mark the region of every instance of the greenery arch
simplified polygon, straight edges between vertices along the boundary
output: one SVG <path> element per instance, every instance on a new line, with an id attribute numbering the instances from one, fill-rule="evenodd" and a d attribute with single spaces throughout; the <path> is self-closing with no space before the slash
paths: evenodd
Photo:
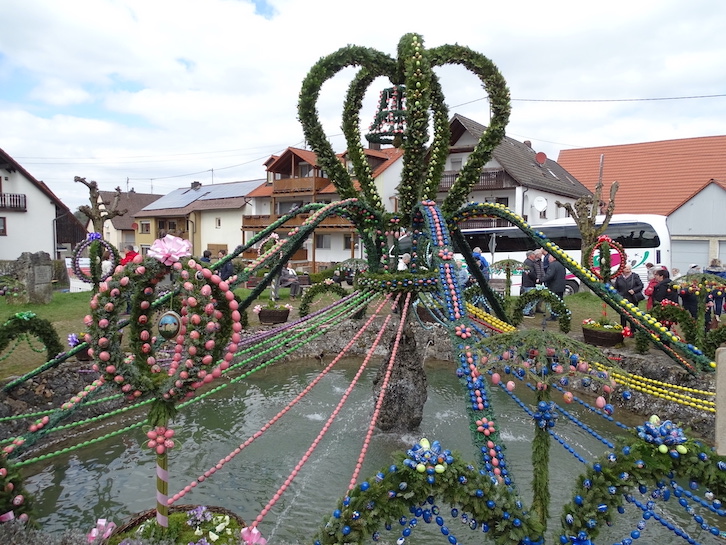
<path id="1" fill-rule="evenodd" d="M 634 492 L 647 493 L 649 485 L 656 487 L 650 497 L 666 499 L 671 495 L 666 483 L 673 484 L 675 479 L 687 479 L 693 488 L 703 486 L 717 497 L 722 497 L 726 490 L 726 458 L 715 455 L 709 448 L 697 441 L 684 437 L 682 430 L 668 421 L 662 422 L 654 415 L 645 425 L 636 427 L 638 438 L 631 445 L 621 443 L 615 451 L 604 455 L 588 467 L 587 471 L 578 478 L 573 500 L 563 507 L 561 519 L 563 532 L 561 542 L 584 542 L 581 538 L 591 539 L 597 536 L 601 522 L 608 524 L 613 520 L 614 511 L 621 509 L 626 496 Z M 675 497 L 680 496 L 676 488 Z M 580 541 L 573 539 L 579 535 Z"/>
<path id="2" fill-rule="evenodd" d="M 523 320 L 523 310 L 527 304 L 533 302 L 541 300 L 550 305 L 552 309 L 553 313 L 557 314 L 560 330 L 564 333 L 568 333 L 571 329 L 571 312 L 562 299 L 545 287 L 538 287 L 519 296 L 514 306 L 512 313 L 512 325 L 518 326 Z"/>
<path id="3" fill-rule="evenodd" d="M 431 445 L 423 438 L 412 450 L 397 455 L 394 464 L 378 472 L 373 479 L 358 485 L 339 501 L 337 507 L 316 534 L 314 543 L 322 545 L 349 543 L 361 543 L 373 536 L 382 525 L 401 521 L 401 517 L 411 517 L 411 506 L 432 506 L 435 499 L 458 506 L 481 527 L 488 528 L 488 534 L 499 545 L 524 542 L 528 537 L 533 543 L 540 538 L 543 530 L 538 522 L 524 513 L 521 502 L 509 487 L 493 482 L 489 476 L 481 475 L 475 467 L 459 459 L 458 454 L 440 450 L 435 442 Z"/>
<path id="4" fill-rule="evenodd" d="M 48 359 L 51 360 L 64 350 L 58 335 L 51 322 L 45 319 L 39 318 L 32 312 L 24 312 L 16 314 L 6 321 L 0 328 L 0 353 L 15 339 L 20 336 L 27 334 L 31 334 L 39 338 L 45 347 Z"/>
<path id="5" fill-rule="evenodd" d="M 306 289 L 299 308 L 299 316 L 303 317 L 308 315 L 310 311 L 310 306 L 315 297 L 324 293 L 334 293 L 342 298 L 347 296 L 348 292 L 341 286 L 334 282 L 322 282 L 312 285 L 307 291 Z"/>
<path id="6" fill-rule="evenodd" d="M 696 342 L 696 336 L 697 322 L 685 308 L 675 303 L 657 304 L 651 310 L 650 314 L 661 323 L 670 322 L 679 324 L 684 335 L 686 342 L 693 344 Z"/>

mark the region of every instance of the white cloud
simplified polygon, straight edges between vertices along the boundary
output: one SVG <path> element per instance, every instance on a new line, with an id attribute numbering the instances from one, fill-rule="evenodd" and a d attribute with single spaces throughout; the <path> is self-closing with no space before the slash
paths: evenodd
<path id="1" fill-rule="evenodd" d="M 14 22 L 0 34 L 0 146 L 49 186 L 74 209 L 82 199 L 72 181 L 74 174 L 97 179 L 104 190 L 125 184 L 127 176 L 138 191 L 164 192 L 199 178 L 204 183 L 263 177 L 263 159 L 287 146 L 302 144 L 302 130 L 297 120 L 297 99 L 302 80 L 317 59 L 349 44 L 375 48 L 395 58 L 398 39 L 406 32 L 418 32 L 429 48 L 453 42 L 473 48 L 493 60 L 507 80 L 513 99 L 580 100 L 667 97 L 723 93 L 725 76 L 720 68 L 726 52 L 719 26 L 726 15 L 726 5 L 700 0 L 684 4 L 675 0 L 589 4 L 575 1 L 498 3 L 456 0 L 424 7 L 419 1 L 403 0 L 389 6 L 319 0 L 270 0 L 274 16 L 257 15 L 252 1 L 132 0 L 27 0 L 6 5 L 3 17 Z M 725 98 L 660 102 L 514 102 L 508 134 L 556 158 L 559 149 L 721 134 Z M 450 109 L 486 124 L 489 110 L 479 80 L 459 67 L 437 69 Z M 347 69 L 324 85 L 317 106 L 327 134 L 339 135 L 342 104 L 353 69 Z M 363 129 L 373 120 L 378 93 L 388 83 L 379 78 L 368 92 L 360 118 Z M 346 147 L 341 137 L 332 138 L 335 149 Z"/>

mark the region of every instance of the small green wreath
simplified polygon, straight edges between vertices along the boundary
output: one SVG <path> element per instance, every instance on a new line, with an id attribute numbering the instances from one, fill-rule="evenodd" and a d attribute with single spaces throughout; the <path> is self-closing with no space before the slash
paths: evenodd
<path id="1" fill-rule="evenodd" d="M 697 322 L 685 308 L 677 304 L 655 304 L 649 313 L 660 322 L 670 322 L 679 324 L 684 336 L 686 343 L 693 344 L 696 342 L 697 334 Z"/>
<path id="2" fill-rule="evenodd" d="M 45 347 L 48 359 L 51 360 L 64 350 L 57 332 L 50 321 L 37 317 L 33 312 L 25 312 L 21 313 L 17 313 L 0 326 L 0 353 L 16 338 L 25 334 L 31 334 L 39 338 Z"/>
<path id="3" fill-rule="evenodd" d="M 349 294 L 345 289 L 336 283 L 331 281 L 332 282 L 323 282 L 314 284 L 306 290 L 300 304 L 299 311 L 299 317 L 306 317 L 310 312 L 310 306 L 315 297 L 324 293 L 332 293 L 337 295 L 342 298 L 348 296 Z"/>
<path id="4" fill-rule="evenodd" d="M 516 301 L 512 315 L 512 325 L 518 326 L 523 320 L 523 310 L 527 304 L 541 300 L 547 303 L 551 306 L 552 312 L 558 316 L 560 330 L 564 333 L 568 333 L 571 329 L 571 312 L 562 300 L 556 295 L 548 289 L 544 287 L 538 287 L 519 296 Z"/>

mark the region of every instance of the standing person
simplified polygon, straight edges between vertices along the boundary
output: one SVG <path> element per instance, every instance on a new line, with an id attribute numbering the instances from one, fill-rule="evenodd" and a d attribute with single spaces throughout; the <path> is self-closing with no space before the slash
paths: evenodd
<path id="1" fill-rule="evenodd" d="M 406 271 L 409 269 L 409 265 L 411 260 L 411 255 L 408 253 L 403 253 L 399 259 L 398 261 L 397 268 L 398 271 Z"/>
<path id="2" fill-rule="evenodd" d="M 615 278 L 613 284 L 619 295 L 631 303 L 637 306 L 639 302 L 644 299 L 643 288 L 643 284 L 639 275 L 633 273 L 630 265 L 626 264 L 621 275 Z M 627 319 L 621 315 L 621 326 L 625 327 L 627 324 Z"/>
<path id="3" fill-rule="evenodd" d="M 480 247 L 475 247 L 472 252 L 472 256 L 479 261 L 479 267 L 486 281 L 490 281 L 490 273 L 489 264 L 482 252 Z"/>
<path id="4" fill-rule="evenodd" d="M 520 295 L 522 295 L 536 288 L 538 280 L 537 272 L 535 267 L 536 253 L 530 250 L 526 252 L 526 258 L 523 263 L 522 280 Z M 535 313 L 534 310 L 536 303 L 535 301 L 530 301 L 523 309 L 523 316 L 533 318 Z"/>
<path id="5" fill-rule="evenodd" d="M 279 287 L 290 287 L 290 299 L 293 300 L 297 297 L 301 289 L 296 271 L 292 268 L 288 262 L 285 266 L 282 270 L 281 269 Z"/>
<path id="6" fill-rule="evenodd" d="M 550 262 L 549 258 L 550 256 L 548 251 L 543 248 L 540 249 L 540 250 L 542 258 L 541 257 L 542 266 L 544 273 L 546 273 L 548 269 Z"/>
<path id="7" fill-rule="evenodd" d="M 543 281 L 547 288 L 561 299 L 563 299 L 566 285 L 566 269 L 553 255 L 549 254 L 547 256 L 549 263 L 544 276 Z M 554 321 L 558 319 L 557 315 L 550 309 L 550 316 L 549 320 Z"/>
<path id="8" fill-rule="evenodd" d="M 121 265 L 125 265 L 133 261 L 133 260 L 138 254 L 134 249 L 133 245 L 126 245 L 125 248 L 125 254 L 120 263 Z"/>
<path id="9" fill-rule="evenodd" d="M 643 292 L 646 297 L 646 310 L 649 311 L 653 308 L 654 303 L 653 296 L 655 286 L 660 282 L 656 276 L 657 271 L 661 269 L 654 266 L 648 270 L 649 279 L 648 277 L 648 284 L 645 288 Z"/>
<path id="10" fill-rule="evenodd" d="M 714 311 L 716 320 L 720 322 L 721 315 L 723 311 L 724 301 L 724 290 L 718 289 L 710 293 L 714 303 Z M 713 258 L 710 263 L 709 266 L 704 269 L 704 273 L 715 275 L 720 277 L 726 279 L 726 267 L 723 267 L 721 261 L 717 258 Z"/>
<path id="11" fill-rule="evenodd" d="M 678 295 L 677 291 L 673 289 L 671 285 L 670 274 L 668 270 L 663 268 L 656 271 L 655 276 L 658 282 L 653 290 L 653 300 L 654 304 L 660 304 L 665 298 L 678 304 Z"/>
<path id="12" fill-rule="evenodd" d="M 647 279 L 649 282 L 653 278 L 654 274 L 657 269 L 655 267 L 653 263 L 648 262 L 645 266 L 646 267 L 647 275 Z"/>
<path id="13" fill-rule="evenodd" d="M 544 275 L 545 275 L 543 264 L 543 249 L 540 248 L 534 251 L 534 268 L 536 276 L 536 284 L 543 284 Z M 543 302 L 539 299 L 535 307 L 535 312 L 541 313 L 545 313 L 545 308 Z"/>
<path id="14" fill-rule="evenodd" d="M 225 262 L 221 267 L 216 270 L 222 280 L 226 280 L 230 278 L 234 273 L 234 265 L 230 259 L 229 261 Z M 221 261 L 227 254 L 227 251 L 224 249 L 218 250 L 218 257 Z"/>
<path id="15" fill-rule="evenodd" d="M 101 278 L 104 279 L 108 278 L 113 272 L 113 263 L 111 259 L 111 252 L 107 250 L 103 252 L 101 266 Z"/>
<path id="16" fill-rule="evenodd" d="M 459 283 L 461 289 L 463 289 L 468 285 L 470 275 L 468 269 L 466 262 L 462 259 L 457 259 L 455 264 L 456 268 L 456 276 Z"/>
<path id="17" fill-rule="evenodd" d="M 199 261 L 205 263 L 211 263 L 211 258 L 212 252 L 209 250 L 204 250 L 203 254 Z"/>

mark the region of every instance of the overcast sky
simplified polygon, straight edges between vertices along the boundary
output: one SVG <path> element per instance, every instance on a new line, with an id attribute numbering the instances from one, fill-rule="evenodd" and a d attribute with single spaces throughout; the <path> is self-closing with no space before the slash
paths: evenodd
<path id="1" fill-rule="evenodd" d="M 506 133 L 555 159 L 562 149 L 726 134 L 726 41 L 723 37 L 726 3 L 719 0 L 556 1 L 493 2 L 489 0 L 362 2 L 319 0 L 0 0 L 3 28 L 0 34 L 0 146 L 38 179 L 43 180 L 73 210 L 88 200 L 85 188 L 72 182 L 75 175 L 97 180 L 103 190 L 119 187 L 163 194 L 197 180 L 205 184 L 264 178 L 264 160 L 290 146 L 303 146 L 303 133 L 297 118 L 297 99 L 302 80 L 316 60 L 348 44 L 371 47 L 395 57 L 398 39 L 408 31 L 421 34 L 427 47 L 458 43 L 486 55 L 500 68 L 511 90 L 512 114 Z M 450 111 L 487 124 L 488 108 L 484 92 L 475 77 L 458 66 L 438 71 Z M 339 123 L 344 95 L 353 70 L 349 68 L 324 86 L 319 104 L 320 116 L 337 152 L 345 149 Z M 372 87 L 361 115 L 363 130 L 373 121 L 378 93 L 389 83 L 379 78 Z"/>

